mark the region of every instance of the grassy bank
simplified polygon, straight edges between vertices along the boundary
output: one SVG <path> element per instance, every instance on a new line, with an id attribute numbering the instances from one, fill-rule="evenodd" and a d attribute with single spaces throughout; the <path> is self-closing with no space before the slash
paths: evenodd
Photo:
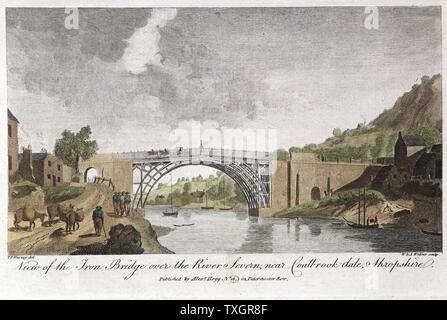
<path id="1" fill-rule="evenodd" d="M 12 184 L 13 195 L 15 198 L 19 198 L 24 197 L 30 194 L 40 188 L 38 185 L 32 182 L 24 180 L 20 180 L 15 182 L 14 182 L 13 186 Z"/>
<path id="2" fill-rule="evenodd" d="M 42 188 L 44 192 L 45 196 L 45 203 L 56 203 L 76 198 L 81 195 L 84 191 L 86 187 L 63 185 L 65 186 L 51 187 L 44 187 Z"/>
<path id="3" fill-rule="evenodd" d="M 353 206 L 361 200 L 362 202 L 364 198 L 363 189 L 354 189 L 335 193 L 320 200 L 315 200 L 277 212 L 274 216 L 279 217 L 291 218 L 298 217 L 311 217 L 326 218 L 337 217 L 343 214 L 344 211 Z M 376 190 L 367 188 L 366 191 L 365 196 L 368 206 L 373 205 L 386 200 L 383 194 Z"/>

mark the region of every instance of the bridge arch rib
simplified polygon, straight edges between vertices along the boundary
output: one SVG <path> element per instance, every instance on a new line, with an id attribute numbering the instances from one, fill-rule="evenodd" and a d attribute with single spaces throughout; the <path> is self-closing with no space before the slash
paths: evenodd
<path id="1" fill-rule="evenodd" d="M 249 208 L 249 215 L 258 215 L 259 205 L 259 184 L 256 180 L 257 175 L 253 172 L 248 172 L 247 167 L 238 166 L 237 164 L 208 163 L 201 163 L 197 164 L 187 163 L 163 162 L 158 164 L 145 165 L 141 164 L 136 166 L 136 169 L 141 171 L 140 172 L 142 179 L 136 191 L 133 204 L 133 208 L 138 207 L 143 208 L 152 190 L 165 175 L 179 168 L 192 165 L 201 165 L 211 167 L 221 171 L 227 175 L 237 183 L 245 197 Z"/>
<path id="2" fill-rule="evenodd" d="M 191 165 L 201 165 L 211 167 L 220 170 L 226 174 L 237 183 L 244 195 L 247 201 L 250 215 L 258 215 L 259 208 L 269 207 L 271 200 L 271 178 L 269 153 L 241 150 L 210 149 L 202 148 L 198 149 L 184 149 L 180 148 L 173 150 L 143 151 L 115 154 L 119 158 L 133 161 L 134 184 L 138 185 L 135 192 L 133 202 L 133 208 L 142 208 L 147 200 L 150 193 L 163 176 L 178 168 Z"/>
<path id="3" fill-rule="evenodd" d="M 138 188 L 134 198 L 134 207 L 138 207 L 143 208 L 152 190 L 164 176 L 177 169 L 191 165 L 193 164 L 179 164 L 171 163 L 169 164 L 161 165 L 156 169 L 152 168 L 145 173 L 143 184 L 138 186 Z M 230 177 L 234 181 L 235 181 L 240 188 L 246 199 L 250 213 L 255 214 L 259 208 L 258 202 L 258 198 L 253 189 L 250 188 L 250 181 L 246 181 L 245 176 L 241 175 L 231 167 L 227 167 L 216 164 L 201 164 L 204 166 L 210 167 L 221 171 Z"/>

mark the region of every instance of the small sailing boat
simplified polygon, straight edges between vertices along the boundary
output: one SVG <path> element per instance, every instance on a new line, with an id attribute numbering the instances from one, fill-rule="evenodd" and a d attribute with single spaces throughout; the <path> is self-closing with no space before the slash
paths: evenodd
<path id="1" fill-rule="evenodd" d="M 219 210 L 223 210 L 226 211 L 234 209 L 231 207 L 227 207 L 225 204 L 226 200 L 225 189 L 225 178 L 224 176 L 222 177 L 223 189 L 224 196 L 223 203 L 223 207 L 221 208 L 219 208 Z"/>
<path id="2" fill-rule="evenodd" d="M 170 203 L 170 209 L 163 211 L 163 215 L 166 216 L 176 216 L 178 215 L 178 211 L 176 210 L 174 210 L 173 203 L 173 198 L 172 181 L 172 175 L 170 175 L 170 186 L 171 190 Z"/>
<path id="3" fill-rule="evenodd" d="M 349 221 L 343 217 L 343 218 L 350 227 L 355 228 L 364 228 L 371 229 L 378 228 L 380 225 L 376 222 L 372 224 L 367 223 L 366 214 L 366 189 L 364 186 L 363 195 L 363 223 L 361 223 L 361 193 L 359 189 L 359 193 L 358 212 L 358 222 L 356 223 Z"/>
<path id="4" fill-rule="evenodd" d="M 206 185 L 205 188 L 205 199 L 206 203 L 205 206 L 202 206 L 201 209 L 208 210 L 214 209 L 214 206 L 208 206 L 208 202 L 207 187 L 207 180 L 205 180 Z"/>
<path id="5" fill-rule="evenodd" d="M 189 223 L 187 224 L 174 224 L 175 227 L 179 227 L 190 226 L 194 225 L 194 223 Z"/>

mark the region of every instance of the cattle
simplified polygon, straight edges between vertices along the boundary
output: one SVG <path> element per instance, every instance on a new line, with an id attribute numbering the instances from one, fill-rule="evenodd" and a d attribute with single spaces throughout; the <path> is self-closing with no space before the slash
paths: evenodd
<path id="1" fill-rule="evenodd" d="M 22 208 L 17 210 L 14 214 L 14 226 L 18 231 L 19 227 L 19 223 L 23 221 L 27 221 L 29 222 L 29 226 L 28 230 L 31 231 L 35 228 L 35 220 L 40 218 L 42 225 L 43 223 L 46 215 L 43 213 L 38 212 L 33 208 L 27 205 Z"/>

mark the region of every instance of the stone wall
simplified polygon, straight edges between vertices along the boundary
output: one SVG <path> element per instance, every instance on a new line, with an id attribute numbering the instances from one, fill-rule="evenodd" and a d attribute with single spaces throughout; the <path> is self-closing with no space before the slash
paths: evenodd
<path id="1" fill-rule="evenodd" d="M 18 169 L 19 164 L 18 155 L 18 123 L 8 118 L 8 165 L 10 161 L 10 167 L 8 167 L 8 175 L 12 180 L 15 175 Z"/>
<path id="2" fill-rule="evenodd" d="M 262 217 L 266 217 L 270 216 L 276 212 L 301 204 L 311 201 L 311 197 L 312 189 L 318 190 L 321 199 L 328 192 L 328 188 L 334 192 L 356 180 L 363 183 L 367 184 L 365 179 L 358 179 L 364 174 L 367 167 L 372 175 L 377 174 L 378 170 L 369 170 L 377 165 L 354 163 L 336 163 L 330 162 L 308 161 L 309 157 L 292 157 L 292 161 L 272 161 L 272 177 L 271 208 L 261 208 L 258 214 Z M 368 183 L 372 180 L 368 178 Z"/>
<path id="3" fill-rule="evenodd" d="M 318 188 L 322 199 L 328 191 L 334 192 L 355 180 L 361 176 L 364 173 L 365 169 L 371 166 L 370 164 L 352 163 L 315 162 L 301 162 L 291 160 L 291 193 L 290 191 L 292 207 L 294 205 L 302 204 L 311 200 L 311 193 L 313 188 Z"/>
<path id="4" fill-rule="evenodd" d="M 68 166 L 64 164 L 63 167 L 63 174 L 62 172 L 63 178 L 62 177 L 63 183 L 71 183 L 72 177 L 74 173 L 74 169 L 69 166 Z"/>
<path id="5" fill-rule="evenodd" d="M 81 161 L 79 170 L 81 171 L 83 181 L 85 181 L 86 173 L 88 169 L 93 168 L 97 171 L 97 176 L 106 178 L 107 179 L 112 179 L 116 191 L 127 191 L 131 193 L 133 192 L 133 181 L 132 160 L 124 160 L 115 158 L 112 153 L 107 154 L 96 154 L 90 159 L 86 161 Z"/>

